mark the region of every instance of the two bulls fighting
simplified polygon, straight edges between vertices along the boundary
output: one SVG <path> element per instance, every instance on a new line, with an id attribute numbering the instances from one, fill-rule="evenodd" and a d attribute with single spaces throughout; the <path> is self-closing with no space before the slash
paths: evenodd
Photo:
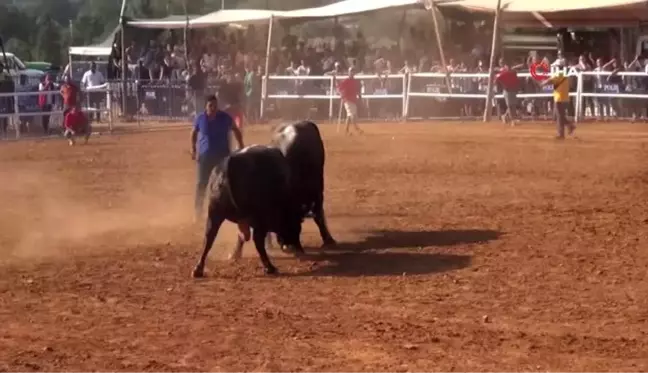
<path id="1" fill-rule="evenodd" d="M 300 242 L 301 224 L 307 215 L 312 214 L 325 245 L 334 245 L 335 241 L 327 227 L 323 206 L 325 149 L 319 130 L 314 122 L 304 121 L 298 123 L 281 127 L 274 132 L 270 145 L 255 145 L 240 149 L 224 159 L 220 167 L 215 168 L 210 180 L 209 198 L 203 252 L 193 272 L 193 277 L 203 277 L 205 262 L 222 223 L 227 220 L 252 229 L 252 239 L 267 274 L 276 274 L 277 270 L 268 257 L 265 246 L 267 237 L 271 231 L 276 234 L 278 244 L 298 254 L 304 252 Z M 234 252 L 233 257 L 240 256 L 243 244 L 250 238 L 249 231 L 240 233 Z"/>

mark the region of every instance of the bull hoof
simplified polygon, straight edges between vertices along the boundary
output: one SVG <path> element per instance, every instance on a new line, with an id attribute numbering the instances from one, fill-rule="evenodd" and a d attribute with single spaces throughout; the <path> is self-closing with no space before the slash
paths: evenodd
<path id="1" fill-rule="evenodd" d="M 195 278 L 203 278 L 204 276 L 204 270 L 200 268 L 195 268 L 192 273 L 192 277 Z"/>
<path id="2" fill-rule="evenodd" d="M 273 266 L 269 267 L 265 267 L 264 270 L 265 274 L 268 275 L 278 275 L 278 270 Z"/>

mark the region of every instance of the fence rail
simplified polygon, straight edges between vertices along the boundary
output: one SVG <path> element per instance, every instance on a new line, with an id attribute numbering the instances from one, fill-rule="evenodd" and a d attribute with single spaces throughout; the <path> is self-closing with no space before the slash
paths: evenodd
<path id="1" fill-rule="evenodd" d="M 484 110 L 489 73 L 448 73 L 451 90 L 447 86 L 445 73 L 414 73 L 387 75 L 355 75 L 361 85 L 363 117 L 377 119 L 446 118 L 450 117 L 465 118 L 481 116 Z M 196 92 L 183 81 L 136 81 L 127 81 L 125 93 L 122 82 L 116 81 L 95 89 L 82 91 L 82 107 L 92 114 L 102 114 L 107 119 L 110 131 L 117 116 L 134 119 L 138 124 L 142 121 L 181 121 L 189 123 L 195 112 L 202 109 L 202 95 L 207 92 L 218 92 L 218 82 L 209 81 L 205 91 Z M 278 117 L 285 119 L 306 118 L 333 120 L 342 113 L 340 98 L 336 87 L 346 76 L 327 75 L 323 76 L 273 76 L 259 78 L 260 84 L 246 100 L 246 110 L 253 119 L 263 116 L 267 118 Z M 577 121 L 592 117 L 607 118 L 648 117 L 648 104 L 641 100 L 648 99 L 648 74 L 641 72 L 581 72 L 570 78 L 571 115 Z M 12 125 L 17 137 L 21 136 L 22 123 L 30 118 L 34 122 L 46 116 L 50 117 L 53 126 L 61 126 L 63 109 L 59 91 L 0 93 L 0 130 L 6 131 Z M 519 73 L 521 88 L 518 94 L 521 112 L 536 117 L 551 116 L 552 87 L 542 87 L 534 81 L 529 73 Z M 38 106 L 38 96 L 43 95 L 54 95 L 52 109 L 45 112 Z M 503 108 L 503 95 L 495 91 L 492 111 L 499 115 Z M 127 108 L 122 108 L 122 97 L 126 95 Z"/>
<path id="2" fill-rule="evenodd" d="M 60 92 L 56 90 L 50 91 L 31 91 L 7 93 L 0 93 L 0 136 L 4 137 L 8 136 L 11 128 L 14 132 L 16 138 L 20 138 L 23 132 L 34 132 L 33 128 L 45 120 L 49 121 L 49 127 L 53 130 L 60 130 L 63 125 L 64 108 Z M 99 117 L 103 114 L 107 115 L 107 125 L 109 130 L 113 130 L 112 92 L 108 83 L 101 86 L 82 90 L 80 94 L 81 100 L 78 105 L 91 117 Z M 45 110 L 38 105 L 40 96 L 47 96 L 50 103 Z"/>

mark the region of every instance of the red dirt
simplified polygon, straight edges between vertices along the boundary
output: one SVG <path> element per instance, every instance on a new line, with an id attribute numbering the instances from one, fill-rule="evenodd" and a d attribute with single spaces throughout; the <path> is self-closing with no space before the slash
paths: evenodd
<path id="1" fill-rule="evenodd" d="M 330 227 L 341 248 L 324 253 L 317 248 L 321 242 L 311 221 L 305 223 L 304 245 L 314 254 L 310 260 L 274 257 L 282 277 L 265 277 L 250 244 L 247 257 L 237 264 L 220 260 L 232 247 L 235 229 L 231 223 L 223 227 L 207 264 L 207 279 L 194 281 L 189 275 L 200 253 L 202 226 L 191 224 L 194 167 L 187 154 L 188 133 L 179 130 L 92 138 L 90 145 L 71 148 L 63 141 L 29 141 L 0 144 L 0 253 L 0 370 L 113 370 L 122 371 L 267 370 L 344 371 L 501 370 L 648 371 L 648 228 L 648 169 L 648 128 L 637 125 L 585 125 L 577 131 L 582 139 L 555 143 L 551 125 L 525 125 L 511 130 L 495 124 L 411 124 L 365 125 L 368 135 L 349 137 L 335 134 L 331 126 L 322 126 L 328 153 L 326 205 Z M 247 142 L 265 143 L 269 137 L 267 128 L 250 129 Z"/>

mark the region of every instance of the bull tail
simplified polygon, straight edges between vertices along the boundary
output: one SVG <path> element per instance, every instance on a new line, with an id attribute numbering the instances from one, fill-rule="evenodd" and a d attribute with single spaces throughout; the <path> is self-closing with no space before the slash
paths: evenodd
<path id="1" fill-rule="evenodd" d="M 229 195 L 232 204 L 237 211 L 240 211 L 240 203 L 241 197 L 239 194 L 244 190 L 242 185 L 240 185 L 241 182 L 246 175 L 238 175 L 246 168 L 234 166 L 240 160 L 236 157 L 229 156 L 225 162 L 225 173 L 227 176 L 228 181 L 225 186 Z"/>

